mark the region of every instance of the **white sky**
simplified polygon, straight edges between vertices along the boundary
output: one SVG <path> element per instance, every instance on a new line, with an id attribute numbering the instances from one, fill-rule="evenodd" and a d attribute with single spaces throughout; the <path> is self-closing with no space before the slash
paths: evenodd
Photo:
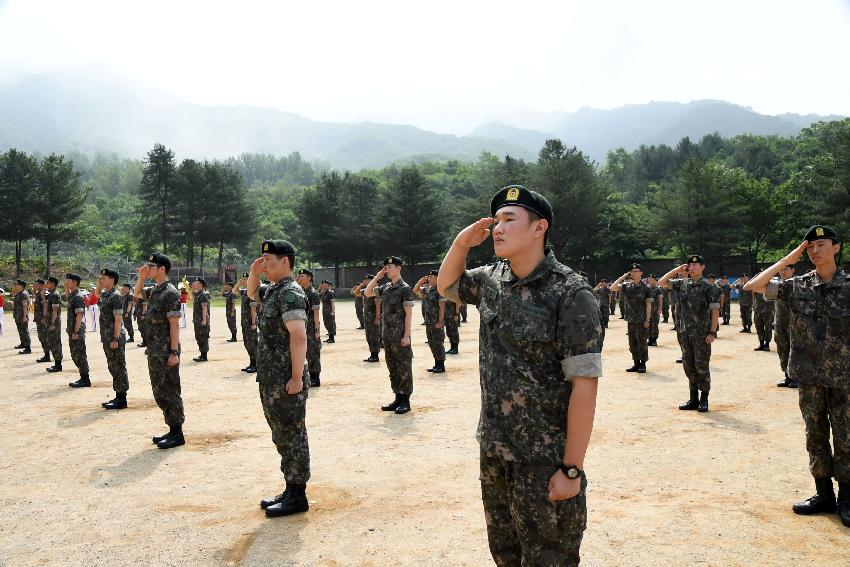
<path id="1" fill-rule="evenodd" d="M 117 70 L 194 102 L 206 104 L 245 104 L 270 106 L 321 120 L 399 122 L 462 135 L 482 122 L 540 111 L 572 111 L 583 106 L 602 108 L 659 100 L 724 99 L 769 114 L 788 112 L 850 115 L 850 0 L 615 0 L 484 2 L 463 0 L 422 2 L 352 0 L 315 2 L 203 1 L 76 1 L 0 0 L 0 86 L 31 73 L 94 66 Z"/>

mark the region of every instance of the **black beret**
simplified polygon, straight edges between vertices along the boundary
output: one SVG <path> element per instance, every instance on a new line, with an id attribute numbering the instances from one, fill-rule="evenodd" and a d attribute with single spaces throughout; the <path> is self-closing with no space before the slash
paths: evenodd
<path id="1" fill-rule="evenodd" d="M 637 263 L 632 263 L 630 266 L 629 270 L 638 270 L 643 271 L 643 267 L 641 264 Z"/>
<path id="2" fill-rule="evenodd" d="M 24 287 L 27 287 L 28 283 L 26 281 L 19 279 L 15 281 L 15 283 Z"/>
<path id="3" fill-rule="evenodd" d="M 47 278 L 47 282 L 52 283 L 55 285 L 57 285 L 60 283 L 59 282 L 58 278 L 54 276 L 51 276 Z"/>
<path id="4" fill-rule="evenodd" d="M 149 262 L 158 266 L 165 267 L 168 272 L 171 268 L 171 262 L 169 257 L 164 254 L 158 253 L 154 253 L 150 255 L 148 260 Z"/>
<path id="5" fill-rule="evenodd" d="M 704 259 L 702 256 L 698 255 L 692 255 L 690 256 L 689 256 L 686 263 L 690 264 L 691 263 L 705 264 Z"/>
<path id="6" fill-rule="evenodd" d="M 329 280 L 323 279 L 322 281 L 321 279 L 321 284 L 323 284 L 334 285 Z"/>
<path id="7" fill-rule="evenodd" d="M 391 264 L 399 266 L 403 266 L 403 261 L 400 257 L 394 256 L 389 256 L 384 259 L 383 264 L 385 266 Z"/>
<path id="8" fill-rule="evenodd" d="M 195 281 L 201 283 L 205 288 L 207 285 L 205 278 L 201 277 L 197 277 L 196 279 L 195 277 Z"/>
<path id="9" fill-rule="evenodd" d="M 81 276 L 75 273 L 67 273 L 65 277 L 66 280 L 71 280 L 76 281 L 78 285 L 81 281 Z"/>
<path id="10" fill-rule="evenodd" d="M 279 255 L 295 255 L 296 253 L 294 246 L 289 242 L 285 240 L 264 240 L 261 249 L 262 253 L 267 253 Z"/>
<path id="11" fill-rule="evenodd" d="M 491 215 L 495 216 L 496 212 L 501 208 L 505 206 L 519 206 L 535 213 L 542 218 L 546 219 L 551 225 L 554 219 L 554 214 L 551 205 L 546 198 L 537 192 L 528 190 L 526 187 L 519 185 L 510 185 L 503 188 L 496 193 L 491 200 Z"/>
<path id="12" fill-rule="evenodd" d="M 438 270 L 431 270 L 428 272 L 428 276 L 438 276 Z"/>
<path id="13" fill-rule="evenodd" d="M 744 273 L 740 276 L 743 277 L 748 277 L 750 276 L 746 273 Z"/>
<path id="14" fill-rule="evenodd" d="M 115 283 L 117 283 L 120 277 L 118 272 L 114 270 L 110 269 L 102 269 L 100 273 L 105 276 L 112 278 Z"/>
<path id="15" fill-rule="evenodd" d="M 313 273 L 311 270 L 304 268 L 303 268 L 299 270 L 299 275 L 307 275 L 311 277 L 312 278 L 314 274 Z"/>
<path id="16" fill-rule="evenodd" d="M 39 278 L 37 279 L 36 279 L 34 283 L 39 284 L 44 284 L 46 280 Z"/>
<path id="17" fill-rule="evenodd" d="M 830 239 L 835 243 L 840 241 L 836 232 L 832 227 L 825 225 L 814 225 L 808 229 L 803 239 L 809 242 L 822 239 Z"/>
<path id="18" fill-rule="evenodd" d="M 652 273 L 651 273 L 646 276 L 648 278 L 656 279 L 656 276 Z"/>
<path id="19" fill-rule="evenodd" d="M 710 274 L 706 277 L 709 279 L 716 279 L 714 275 L 715 274 Z"/>
<path id="20" fill-rule="evenodd" d="M 588 278 L 588 274 L 586 272 L 582 271 L 578 271 L 577 274 L 582 277 L 586 279 Z"/>
<path id="21" fill-rule="evenodd" d="M 126 283 L 122 284 L 122 287 L 127 287 L 125 288 L 131 289 L 132 287 L 130 283 Z"/>

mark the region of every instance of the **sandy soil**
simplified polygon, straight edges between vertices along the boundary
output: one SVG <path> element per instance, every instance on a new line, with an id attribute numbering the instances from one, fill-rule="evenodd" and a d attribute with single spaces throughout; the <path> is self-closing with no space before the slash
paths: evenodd
<path id="1" fill-rule="evenodd" d="M 4 385 L 0 418 L 0 565 L 320 565 L 488 565 L 490 561 L 477 477 L 478 452 L 474 434 L 479 409 L 477 311 L 470 308 L 470 323 L 462 328 L 461 356 L 448 357 L 446 374 L 433 376 L 424 371 L 432 364 L 421 325 L 414 325 L 415 411 L 402 417 L 383 413 L 378 407 L 391 399 L 385 366 L 360 362 L 368 354 L 362 331 L 357 331 L 352 302 L 338 303 L 338 343 L 324 346 L 322 388 L 311 391 L 308 412 L 313 478 L 308 489 L 311 511 L 295 518 L 267 520 L 257 502 L 281 490 L 278 458 L 263 417 L 253 376 L 239 372 L 248 361 L 241 343 L 228 344 L 223 309 L 214 309 L 211 363 L 192 363 L 197 351 L 190 329 L 183 330 L 184 357 L 181 371 L 187 419 L 187 446 L 164 452 L 153 447 L 149 438 L 166 430 L 152 397 L 142 349 L 127 347 L 131 386 L 128 411 L 106 412 L 99 405 L 113 395 L 99 340 L 87 335 L 94 388 L 72 391 L 66 384 L 77 377 L 66 350 L 65 373 L 51 376 L 33 357 L 15 354 L 16 334 L 7 314 L 6 336 L 0 337 L 0 368 Z M 583 547 L 583 565 L 849 565 L 850 533 L 834 515 L 808 518 L 793 516 L 790 504 L 812 493 L 796 392 L 774 387 L 779 375 L 777 354 L 752 352 L 756 336 L 738 334 L 735 320 L 722 330 L 712 358 L 713 387 L 710 413 L 680 412 L 675 408 L 688 394 L 671 327 L 665 324 L 644 376 L 624 373 L 629 364 L 624 322 L 614 318 L 608 331 L 596 426 L 586 464 L 589 481 L 589 524 Z"/>

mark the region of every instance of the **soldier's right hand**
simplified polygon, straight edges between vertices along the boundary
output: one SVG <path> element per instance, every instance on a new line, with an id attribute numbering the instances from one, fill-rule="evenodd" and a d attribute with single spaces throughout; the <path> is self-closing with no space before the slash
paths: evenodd
<path id="1" fill-rule="evenodd" d="M 782 259 L 783 264 L 787 266 L 789 265 L 798 263 L 801 259 L 803 254 L 806 250 L 809 243 L 806 239 L 802 243 Z"/>
<path id="2" fill-rule="evenodd" d="M 463 229 L 456 237 L 455 242 L 461 245 L 469 248 L 477 246 L 484 242 L 490 234 L 490 227 L 494 221 L 490 216 L 479 220 Z"/>
<path id="3" fill-rule="evenodd" d="M 260 258 L 255 259 L 250 268 L 250 271 L 254 274 L 258 276 L 262 274 L 265 271 L 264 258 L 260 257 Z"/>
<path id="4" fill-rule="evenodd" d="M 148 264 L 144 264 L 139 268 L 138 273 L 138 278 L 142 280 L 147 279 L 148 274 L 150 270 L 150 266 Z"/>

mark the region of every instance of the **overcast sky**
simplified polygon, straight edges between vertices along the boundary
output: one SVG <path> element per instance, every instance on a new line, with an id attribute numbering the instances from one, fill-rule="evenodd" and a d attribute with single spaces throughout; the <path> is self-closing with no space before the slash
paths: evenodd
<path id="1" fill-rule="evenodd" d="M 652 0 L 483 2 L 465 0 L 421 2 L 381 1 L 266 2 L 238 1 L 76 1 L 0 0 L 0 86 L 32 73 L 94 66 L 118 70 L 193 102 L 208 104 L 245 104 L 270 106 L 322 120 L 398 122 L 461 135 L 487 120 L 507 120 L 527 112 L 573 111 L 583 106 L 606 108 L 655 100 L 687 101 L 707 98 L 728 100 L 770 115 L 785 112 L 850 115 L 850 0 Z"/>

